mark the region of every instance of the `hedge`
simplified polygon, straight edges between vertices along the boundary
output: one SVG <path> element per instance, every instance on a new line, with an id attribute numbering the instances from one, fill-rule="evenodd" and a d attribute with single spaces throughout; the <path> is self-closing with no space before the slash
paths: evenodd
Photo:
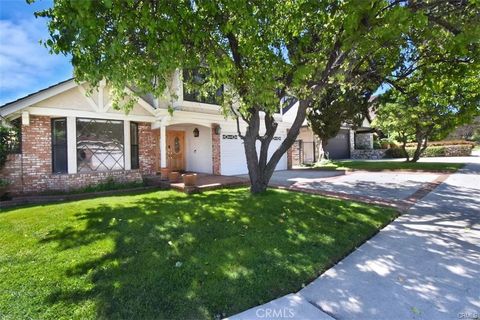
<path id="1" fill-rule="evenodd" d="M 444 140 L 440 141 L 429 141 L 428 143 L 428 147 L 435 146 L 443 146 L 462 145 L 470 145 L 474 146 L 475 144 L 474 142 L 463 140 Z M 416 146 L 416 142 L 411 142 L 413 143 L 407 143 L 406 145 L 407 149 L 409 147 L 415 148 Z"/>
<path id="2" fill-rule="evenodd" d="M 438 157 L 461 156 L 470 156 L 473 148 L 473 144 L 458 144 L 456 145 L 428 146 L 421 155 L 421 157 Z M 386 150 L 385 154 L 385 158 L 405 158 L 402 148 L 391 148 Z M 415 148 L 407 147 L 406 150 L 410 157 L 413 157 L 414 151 L 415 153 Z"/>

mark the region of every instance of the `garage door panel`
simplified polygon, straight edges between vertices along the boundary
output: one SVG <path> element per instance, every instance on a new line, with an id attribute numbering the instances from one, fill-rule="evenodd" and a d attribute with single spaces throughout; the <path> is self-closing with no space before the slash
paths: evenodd
<path id="1" fill-rule="evenodd" d="M 221 171 L 223 175 L 230 175 L 247 174 L 248 171 L 243 141 L 236 133 L 223 133 L 221 139 Z M 270 158 L 281 143 L 284 137 L 276 137 L 276 139 L 271 142 L 268 154 L 268 158 Z M 285 153 L 277 165 L 276 170 L 283 170 L 287 169 L 287 158 Z M 258 140 L 256 145 L 258 154 L 260 150 L 260 143 Z"/>
<path id="2" fill-rule="evenodd" d="M 239 136 L 235 134 L 230 134 L 222 134 L 221 141 L 221 171 L 223 175 L 229 175 L 244 174 L 248 172 L 246 162 L 246 158 L 244 149 L 243 142 Z"/>
<path id="3" fill-rule="evenodd" d="M 328 143 L 325 149 L 326 152 L 328 152 L 328 159 L 346 159 L 350 158 L 350 151 L 349 130 L 340 130 L 338 134 L 333 138 L 328 140 Z"/>

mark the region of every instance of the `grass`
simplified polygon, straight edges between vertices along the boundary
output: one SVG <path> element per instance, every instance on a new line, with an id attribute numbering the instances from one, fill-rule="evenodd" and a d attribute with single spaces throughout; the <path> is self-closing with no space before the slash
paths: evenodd
<path id="1" fill-rule="evenodd" d="M 473 151 L 480 151 L 480 145 L 476 145 L 473 149 Z"/>
<path id="2" fill-rule="evenodd" d="M 158 191 L 4 210 L 0 215 L 0 318 L 71 319 L 117 318 L 140 319 L 160 318 L 177 319 L 207 319 L 228 316 L 299 289 L 371 236 L 396 216 L 396 212 L 390 209 L 352 202 L 272 189 L 263 195 L 253 196 L 244 188 L 213 191 L 188 196 L 174 191 Z"/>
<path id="3" fill-rule="evenodd" d="M 401 161 L 363 161 L 344 160 L 340 161 L 330 161 L 318 164 L 313 167 L 324 170 L 349 170 L 353 169 L 360 170 L 369 170 L 373 171 L 378 170 L 407 170 L 430 171 L 443 171 L 454 172 L 463 167 L 464 163 L 447 163 L 425 162 L 418 162 L 414 163 Z"/>

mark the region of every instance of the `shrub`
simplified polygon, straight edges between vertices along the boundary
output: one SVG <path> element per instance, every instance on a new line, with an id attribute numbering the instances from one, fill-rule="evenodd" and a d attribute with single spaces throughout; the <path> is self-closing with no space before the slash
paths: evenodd
<path id="1" fill-rule="evenodd" d="M 403 149 L 399 148 L 390 148 L 385 151 L 385 158 L 405 158 L 404 152 Z M 407 147 L 407 151 L 408 153 L 408 149 Z"/>
<path id="2" fill-rule="evenodd" d="M 10 183 L 8 180 L 4 179 L 0 179 L 0 187 L 7 187 Z"/>
<path id="3" fill-rule="evenodd" d="M 390 144 L 390 143 L 389 139 L 385 138 L 381 139 L 380 140 L 380 145 L 381 149 L 388 149 Z"/>
<path id="4" fill-rule="evenodd" d="M 7 159 L 8 154 L 18 152 L 19 145 L 18 132 L 17 128 L 0 124 L 0 170 L 4 166 Z"/>
<path id="5" fill-rule="evenodd" d="M 106 181 L 101 183 L 89 185 L 89 186 L 73 191 L 73 193 L 85 193 L 96 192 L 116 190 L 127 189 L 139 187 L 144 186 L 144 182 L 128 182 L 124 183 L 116 182 L 112 177 L 108 177 Z"/>
<path id="6" fill-rule="evenodd" d="M 456 145 L 447 145 L 433 146 L 429 146 L 425 149 L 421 155 L 421 157 L 437 157 L 460 156 L 466 156 L 470 155 L 473 148 L 473 144 L 458 144 Z M 404 151 L 400 148 L 391 148 L 387 150 L 386 149 L 385 158 L 404 158 Z M 406 150 L 409 156 L 412 157 L 415 151 L 415 148 L 407 147 Z"/>

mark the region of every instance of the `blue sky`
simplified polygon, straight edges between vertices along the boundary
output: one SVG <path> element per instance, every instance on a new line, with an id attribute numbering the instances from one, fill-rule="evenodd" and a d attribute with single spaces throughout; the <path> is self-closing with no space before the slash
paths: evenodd
<path id="1" fill-rule="evenodd" d="M 46 24 L 47 20 L 42 18 L 35 18 L 34 12 L 51 6 L 52 0 L 38 0 L 30 6 L 23 0 L 0 0 L 0 105 L 22 97 L 26 95 L 72 77 L 72 68 L 70 58 L 62 55 L 51 55 L 43 45 L 39 44 L 39 40 L 49 38 Z"/>

